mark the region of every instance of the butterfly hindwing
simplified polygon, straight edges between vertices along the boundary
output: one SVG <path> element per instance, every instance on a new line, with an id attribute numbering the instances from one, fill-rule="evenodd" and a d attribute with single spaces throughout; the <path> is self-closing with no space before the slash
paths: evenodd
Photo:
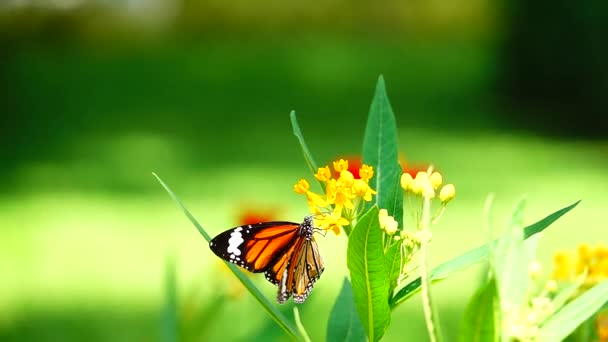
<path id="1" fill-rule="evenodd" d="M 237 227 L 228 230 L 220 234 L 210 241 L 210 247 L 213 252 L 221 258 L 244 268 L 255 273 L 265 271 L 271 263 L 282 255 L 296 236 L 300 225 L 296 223 L 280 221 L 278 222 L 267 222 Z"/>
<path id="2" fill-rule="evenodd" d="M 319 253 L 317 245 L 313 238 L 307 240 L 297 260 L 297 265 L 294 269 L 294 282 L 292 288 L 294 302 L 299 303 L 303 303 L 310 293 L 316 281 L 320 276 L 324 269 L 323 263 Z"/>

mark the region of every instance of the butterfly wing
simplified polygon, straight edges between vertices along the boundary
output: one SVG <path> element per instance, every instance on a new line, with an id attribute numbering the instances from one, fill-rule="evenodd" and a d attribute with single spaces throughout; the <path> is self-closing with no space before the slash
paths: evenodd
<path id="1" fill-rule="evenodd" d="M 284 303 L 292 294 L 295 303 L 303 303 L 310 293 L 316 281 L 320 276 L 324 269 L 324 264 L 321 256 L 318 250 L 318 247 L 313 237 L 309 239 L 300 239 L 298 244 L 294 245 L 293 251 L 290 255 L 287 267 L 281 267 L 276 274 L 279 276 L 278 281 L 279 288 L 277 298 L 278 303 Z"/>
<path id="2" fill-rule="evenodd" d="M 307 217 L 302 224 L 290 222 L 267 222 L 251 225 L 237 227 L 223 232 L 210 241 L 210 249 L 221 258 L 238 265 L 254 273 L 264 272 L 267 280 L 278 286 L 277 302 L 282 303 L 286 302 L 293 294 L 294 302 L 301 303 L 305 301 L 313 287 L 314 283 L 320 276 L 324 269 L 324 264 L 313 236 L 314 230 L 311 217 Z"/>
<path id="3" fill-rule="evenodd" d="M 276 222 L 267 222 L 256 224 L 237 227 L 226 231 L 220 234 L 210 241 L 210 248 L 216 255 L 225 260 L 235 264 L 255 273 L 266 271 L 270 265 L 276 266 L 279 261 L 284 258 L 297 236 L 300 224 L 291 222 L 278 221 Z"/>

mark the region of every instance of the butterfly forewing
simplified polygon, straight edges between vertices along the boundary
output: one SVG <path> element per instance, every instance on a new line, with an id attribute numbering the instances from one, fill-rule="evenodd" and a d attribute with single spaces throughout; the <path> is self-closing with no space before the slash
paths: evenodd
<path id="1" fill-rule="evenodd" d="M 291 222 L 282 222 L 267 222 L 256 224 L 237 227 L 226 231 L 220 234 L 210 241 L 210 247 L 213 252 L 221 258 L 238 265 L 254 273 L 265 271 L 269 264 L 275 259 L 281 256 L 293 240 L 298 232 L 299 224 Z"/>

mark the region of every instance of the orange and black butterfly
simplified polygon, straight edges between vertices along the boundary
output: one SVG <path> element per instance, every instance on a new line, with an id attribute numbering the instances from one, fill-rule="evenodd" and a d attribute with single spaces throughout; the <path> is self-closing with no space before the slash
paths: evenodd
<path id="1" fill-rule="evenodd" d="M 320 276 L 324 269 L 323 261 L 313 236 L 315 230 L 312 216 L 307 216 L 301 224 L 281 221 L 260 223 L 236 227 L 223 232 L 210 241 L 210 249 L 221 258 L 242 267 L 251 272 L 256 273 L 264 272 L 267 280 L 278 286 L 277 302 L 284 303 L 292 296 L 295 303 L 303 303 L 310 293 L 315 282 Z"/>

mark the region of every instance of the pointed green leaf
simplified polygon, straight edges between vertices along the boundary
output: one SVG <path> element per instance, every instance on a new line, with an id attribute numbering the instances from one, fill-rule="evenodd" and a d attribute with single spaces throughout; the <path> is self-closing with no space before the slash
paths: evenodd
<path id="1" fill-rule="evenodd" d="M 568 304 L 551 317 L 541 327 L 539 333 L 539 341 L 560 341 L 564 339 L 569 335 L 580 325 L 600 309 L 604 305 L 608 302 L 608 280 L 604 280 Z"/>
<path id="2" fill-rule="evenodd" d="M 297 120 L 295 111 L 291 111 L 290 116 L 290 120 L 292 125 L 293 133 L 299 141 L 305 160 L 309 168 L 314 175 L 318 171 L 318 167 L 313 157 L 308 148 L 300 128 Z"/>
<path id="3" fill-rule="evenodd" d="M 375 93 L 369 113 L 365 131 L 362 156 L 364 164 L 374 166 L 374 176 L 370 182 L 370 186 L 377 191 L 376 204 L 381 209 L 386 209 L 399 224 L 401 228 L 403 223 L 403 195 L 400 186 L 400 177 L 402 173 L 398 158 L 398 140 L 397 129 L 394 114 L 387 96 L 384 79 L 381 75 L 378 80 Z"/>
<path id="4" fill-rule="evenodd" d="M 347 251 L 347 264 L 350 274 L 357 311 L 370 341 L 376 341 L 381 338 L 390 322 L 390 311 L 387 298 L 389 282 L 384 264 L 383 238 L 378 219 L 378 208 L 374 206 L 360 218 L 356 226 L 349 236 Z"/>
<path id="5" fill-rule="evenodd" d="M 444 279 L 455 273 L 478 263 L 484 262 L 487 258 L 489 250 L 488 244 L 485 244 L 469 251 L 457 257 L 443 263 L 432 270 L 430 275 L 432 281 L 439 281 Z M 562 216 L 577 206 L 581 201 L 576 202 L 549 215 L 537 222 L 524 228 L 524 238 L 528 238 L 544 230 Z M 399 290 L 397 294 L 391 299 L 391 309 L 393 309 L 419 290 L 421 285 L 419 277 L 409 283 Z"/>
<path id="6" fill-rule="evenodd" d="M 276 309 L 273 305 L 261 292 L 245 274 L 235 265 L 229 262 L 225 262 L 228 267 L 239 280 L 271 317 L 284 331 L 294 339 L 299 340 L 299 335 L 296 329 L 285 317 L 281 312 Z M 173 192 L 162 180 L 160 177 L 153 173 L 153 175 L 176 203 L 182 210 L 186 216 L 208 243 L 212 238 L 211 237 L 189 211 L 177 196 Z"/>
<path id="7" fill-rule="evenodd" d="M 587 275 L 587 271 L 583 272 L 583 274 L 580 274 L 574 282 L 565 288 L 560 291 L 552 300 L 553 310 L 557 311 L 561 309 L 566 303 L 570 299 L 571 299 L 578 289 L 583 283 Z"/>
<path id="8" fill-rule="evenodd" d="M 496 281 L 493 276 L 491 279 L 478 289 L 467 306 L 463 319 L 459 339 L 459 341 L 466 342 L 487 342 L 500 341 L 500 305 L 498 297 Z"/>
<path id="9" fill-rule="evenodd" d="M 529 282 L 528 267 L 532 260 L 535 256 L 529 256 L 524 245 L 524 233 L 522 227 L 525 200 L 521 200 L 514 211 L 509 229 L 497 242 L 495 252 L 494 259 L 492 263 L 497 280 L 498 286 L 498 291 L 501 302 L 510 304 L 516 311 L 524 302 Z"/>
<path id="10" fill-rule="evenodd" d="M 401 253 L 401 245 L 400 241 L 391 245 L 386 252 L 385 257 L 385 267 L 387 271 L 387 275 L 389 279 L 389 287 L 388 291 L 389 297 L 392 296 L 394 290 L 395 290 L 401 271 L 402 254 Z"/>
<path id="11" fill-rule="evenodd" d="M 336 341 L 337 342 L 341 341 L 348 342 L 366 341 L 366 335 L 356 310 L 352 288 L 350 282 L 345 278 L 340 292 L 331 311 L 329 320 L 326 340 L 332 342 Z"/>

